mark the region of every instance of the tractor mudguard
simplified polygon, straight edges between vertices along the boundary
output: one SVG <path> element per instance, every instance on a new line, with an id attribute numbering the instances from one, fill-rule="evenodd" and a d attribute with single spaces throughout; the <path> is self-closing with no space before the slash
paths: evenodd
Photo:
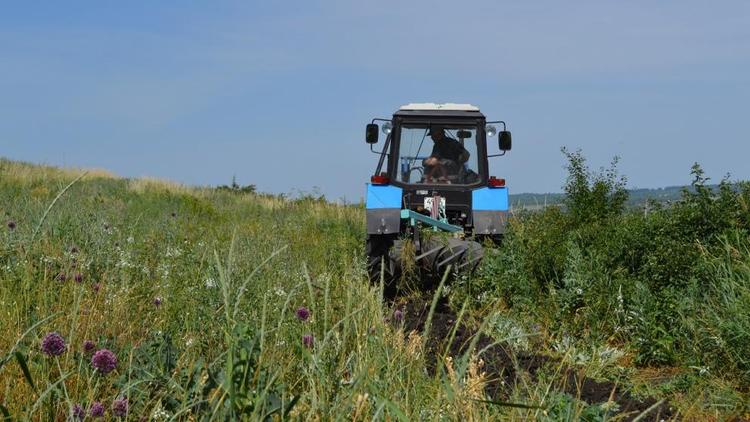
<path id="1" fill-rule="evenodd" d="M 472 191 L 472 214 L 474 229 L 474 233 L 478 235 L 496 235 L 504 233 L 507 220 L 507 215 L 509 204 L 507 188 L 492 188 L 486 187 Z"/>
<path id="2" fill-rule="evenodd" d="M 366 214 L 367 234 L 396 234 L 400 232 L 401 218 L 400 214 L 402 202 L 402 189 L 396 186 L 367 184 Z"/>

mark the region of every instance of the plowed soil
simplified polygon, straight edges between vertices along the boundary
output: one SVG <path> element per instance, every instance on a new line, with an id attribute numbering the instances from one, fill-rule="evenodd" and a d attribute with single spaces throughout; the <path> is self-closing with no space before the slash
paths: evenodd
<path id="1" fill-rule="evenodd" d="M 560 368 L 560 361 L 543 354 L 525 353 L 514 353 L 502 344 L 495 344 L 493 339 L 483 334 L 479 334 L 475 350 L 481 350 L 487 348 L 480 357 L 484 362 L 484 369 L 490 380 L 486 389 L 487 394 L 494 400 L 505 400 L 515 384 L 525 376 L 534 381 L 542 368 Z M 580 376 L 573 368 L 565 368 L 558 389 L 590 404 L 602 403 L 612 400 L 618 403 L 621 415 L 628 415 L 623 420 L 631 420 L 659 401 L 653 398 L 639 400 L 615 383 L 607 381 L 599 381 Z M 453 331 L 457 318 L 456 313 L 444 302 L 439 302 L 434 313 L 427 346 L 428 371 L 434 374 L 439 360 Z M 403 310 L 403 321 L 405 332 L 413 330 L 420 332 L 424 330 L 432 299 L 427 297 L 422 298 L 396 299 L 391 306 Z M 448 348 L 450 355 L 454 357 L 463 355 L 477 334 L 476 330 L 462 323 L 456 330 L 455 336 Z M 668 420 L 673 417 L 673 412 L 668 403 L 664 401 L 641 420 L 655 421 Z"/>

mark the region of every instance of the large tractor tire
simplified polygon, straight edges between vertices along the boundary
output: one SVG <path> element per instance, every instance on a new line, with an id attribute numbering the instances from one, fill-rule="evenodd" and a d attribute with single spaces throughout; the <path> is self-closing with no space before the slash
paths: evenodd
<path id="1" fill-rule="evenodd" d="M 394 244 L 397 239 L 397 235 L 368 235 L 366 241 L 366 252 L 368 272 L 370 282 L 375 285 L 379 285 L 382 279 L 384 283 L 386 294 L 395 294 L 396 281 L 398 276 L 397 271 L 398 267 L 392 258 L 390 252 Z"/>

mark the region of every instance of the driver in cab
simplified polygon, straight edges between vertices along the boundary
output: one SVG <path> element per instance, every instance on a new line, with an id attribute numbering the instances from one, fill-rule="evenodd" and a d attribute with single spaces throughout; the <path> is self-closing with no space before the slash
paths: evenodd
<path id="1" fill-rule="evenodd" d="M 430 129 L 430 136 L 434 144 L 431 155 L 423 161 L 425 172 L 424 183 L 451 183 L 449 176 L 454 175 L 458 175 L 460 168 L 469 158 L 469 152 L 462 146 L 460 142 L 446 135 L 444 127 L 433 125 Z"/>

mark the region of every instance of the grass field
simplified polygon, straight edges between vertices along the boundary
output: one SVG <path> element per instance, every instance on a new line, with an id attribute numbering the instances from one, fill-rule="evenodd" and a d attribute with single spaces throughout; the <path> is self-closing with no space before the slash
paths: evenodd
<path id="1" fill-rule="evenodd" d="M 719 199 L 702 199 L 700 189 L 679 206 L 645 216 L 618 211 L 612 203 L 584 208 L 600 214 L 578 214 L 574 203 L 565 214 L 559 208 L 514 216 L 505 246 L 491 252 L 476 275 L 442 286 L 435 292 L 406 294 L 393 302 L 383 302 L 379 287 L 367 283 L 364 255 L 364 208 L 334 205 L 315 197 L 288 198 L 185 186 L 158 180 L 122 179 L 104 171 L 65 170 L 0 160 L 0 406 L 0 417 L 16 420 L 110 419 L 157 420 L 307 419 L 318 420 L 718 420 L 750 418 L 750 247 L 744 189 L 728 189 Z M 579 203 L 597 201 L 596 179 Z M 601 198 L 612 200 L 612 190 L 603 189 Z"/>

